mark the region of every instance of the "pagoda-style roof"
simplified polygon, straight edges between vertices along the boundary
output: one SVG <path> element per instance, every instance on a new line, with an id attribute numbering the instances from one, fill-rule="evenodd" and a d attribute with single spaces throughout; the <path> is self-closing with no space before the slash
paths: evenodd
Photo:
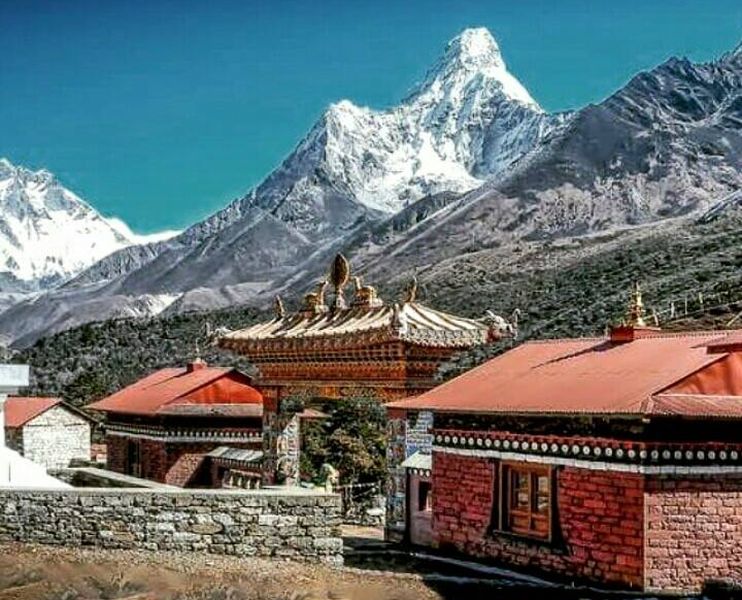
<path id="1" fill-rule="evenodd" d="M 375 307 L 350 307 L 319 314 L 300 312 L 290 314 L 225 335 L 220 342 L 221 347 L 247 349 L 271 348 L 280 349 L 298 348 L 305 344 L 316 346 L 317 342 L 326 342 L 332 347 L 338 348 L 397 341 L 401 341 L 423 346 L 465 348 L 484 343 L 491 339 L 490 327 L 483 322 L 453 315 L 432 309 L 416 302 L 405 303 Z"/>
<path id="2" fill-rule="evenodd" d="M 356 348 L 392 342 L 405 342 L 418 346 L 441 348 L 462 349 L 486 343 L 514 333 L 514 328 L 502 318 L 491 314 L 481 319 L 465 318 L 433 309 L 418 302 L 416 298 L 417 283 L 413 281 L 402 300 L 392 303 L 384 303 L 378 296 L 374 287 L 362 285 L 360 278 L 355 277 L 355 293 L 352 301 L 346 304 L 343 288 L 349 278 L 350 268 L 345 258 L 338 254 L 333 265 L 329 279 L 320 283 L 316 292 L 306 294 L 302 308 L 294 313 L 285 313 L 280 297 L 276 299 L 276 315 L 274 319 L 224 335 L 219 341 L 219 346 L 249 354 L 253 351 L 258 352 Z M 325 304 L 325 288 L 331 284 L 335 287 L 334 299 L 330 306 Z"/>

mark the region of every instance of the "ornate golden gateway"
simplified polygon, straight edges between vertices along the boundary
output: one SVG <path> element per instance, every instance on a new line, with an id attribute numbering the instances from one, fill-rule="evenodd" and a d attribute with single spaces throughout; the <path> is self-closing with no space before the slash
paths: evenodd
<path id="1" fill-rule="evenodd" d="M 276 301 L 276 315 L 272 320 L 224 335 L 219 341 L 220 346 L 246 356 L 260 371 L 258 384 L 263 388 L 274 388 L 277 397 L 283 396 L 280 388 L 303 386 L 326 390 L 332 397 L 341 398 L 340 388 L 356 387 L 378 390 L 378 396 L 385 399 L 402 397 L 433 387 L 437 368 L 455 352 L 516 334 L 513 325 L 491 313 L 481 319 L 464 318 L 430 308 L 417 301 L 417 283 L 414 279 L 401 300 L 385 304 L 373 286 L 365 285 L 359 275 L 353 278 L 354 295 L 351 302 L 346 302 L 345 288 L 351 279 L 350 263 L 339 253 L 332 262 L 328 277 L 317 284 L 316 291 L 306 294 L 302 308 L 287 314 L 280 299 Z M 326 302 L 327 288 L 332 286 L 331 301 Z"/>
<path id="2" fill-rule="evenodd" d="M 351 280 L 351 268 L 346 258 L 339 253 L 333 260 L 328 277 L 317 283 L 315 290 L 305 295 L 303 304 L 297 312 L 287 313 L 279 297 L 275 302 L 275 318 L 226 335 L 217 340 L 220 346 L 243 355 L 259 369 L 259 377 L 255 383 L 263 395 L 263 483 L 295 483 L 299 479 L 300 418 L 283 410 L 283 399 L 300 397 L 311 402 L 358 397 L 375 397 L 384 402 L 400 399 L 426 391 L 435 385 L 435 376 L 439 366 L 455 352 L 515 334 L 514 326 L 490 311 L 483 319 L 470 319 L 431 309 L 417 302 L 417 282 L 413 279 L 402 300 L 385 304 L 373 286 L 365 285 L 359 276 L 354 277 L 354 296 L 348 304 L 345 297 L 345 288 Z M 331 285 L 330 300 L 325 299 Z"/>

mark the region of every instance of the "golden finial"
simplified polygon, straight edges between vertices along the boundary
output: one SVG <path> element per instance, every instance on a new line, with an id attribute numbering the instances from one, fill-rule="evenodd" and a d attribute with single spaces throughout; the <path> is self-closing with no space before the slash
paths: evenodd
<path id="1" fill-rule="evenodd" d="M 282 299 L 280 295 L 276 295 L 274 301 L 274 310 L 276 317 L 281 318 L 285 316 L 285 310 L 284 305 Z"/>
<path id="2" fill-rule="evenodd" d="M 646 323 L 644 319 L 644 307 L 640 285 L 638 282 L 635 282 L 633 288 L 631 300 L 627 312 L 627 325 L 634 327 L 646 327 Z"/>
<path id="3" fill-rule="evenodd" d="M 342 254 L 338 253 L 334 260 L 331 268 L 330 281 L 335 288 L 343 288 L 348 282 L 350 275 L 350 266 L 348 261 Z"/>
<path id="4" fill-rule="evenodd" d="M 362 277 L 358 276 L 353 277 L 355 291 L 355 295 L 353 303 L 354 306 L 361 306 L 369 308 L 375 308 L 383 305 L 383 301 L 379 298 L 375 287 L 368 285 L 363 285 Z"/>
<path id="5" fill-rule="evenodd" d="M 412 303 L 416 301 L 417 294 L 418 288 L 418 283 L 416 275 L 413 275 L 412 279 L 409 284 L 405 294 L 404 303 Z"/>
<path id="6" fill-rule="evenodd" d="M 330 281 L 335 289 L 335 296 L 333 306 L 334 309 L 345 308 L 345 304 L 343 288 L 347 285 L 350 277 L 350 265 L 348 261 L 342 254 L 338 253 L 335 258 L 331 267 L 330 277 Z"/>
<path id="7" fill-rule="evenodd" d="M 328 280 L 323 280 L 317 284 L 317 291 L 306 294 L 304 298 L 304 311 L 315 315 L 327 312 L 327 306 L 325 305 L 324 298 L 325 290 L 328 284 Z"/>

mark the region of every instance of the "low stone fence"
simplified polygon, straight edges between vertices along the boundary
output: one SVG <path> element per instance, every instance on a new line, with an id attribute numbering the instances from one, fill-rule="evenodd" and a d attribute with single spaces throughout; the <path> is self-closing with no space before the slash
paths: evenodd
<path id="1" fill-rule="evenodd" d="M 340 496 L 309 490 L 267 489 L 252 491 L 200 490 L 102 489 L 88 488 L 56 491 L 0 489 L 0 542 L 11 541 L 72 546 L 96 546 L 105 548 L 188 551 L 245 556 L 273 557 L 300 561 L 342 564 L 342 541 L 340 537 L 341 505 Z"/>

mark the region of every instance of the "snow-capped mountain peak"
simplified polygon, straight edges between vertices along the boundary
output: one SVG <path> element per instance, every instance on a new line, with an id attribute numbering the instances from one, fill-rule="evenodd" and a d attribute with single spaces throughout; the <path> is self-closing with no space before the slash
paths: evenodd
<path id="1" fill-rule="evenodd" d="M 11 163 L 8 159 L 0 158 L 0 291 L 31 291 L 51 287 L 62 282 L 111 253 L 139 241 L 126 228 L 113 226 L 87 203 L 60 183 L 51 172 L 44 169 L 34 171 Z"/>
<path id="2" fill-rule="evenodd" d="M 424 100 L 426 96 L 462 96 L 465 91 L 471 92 L 472 88 L 487 87 L 498 89 L 505 97 L 540 112 L 542 110 L 523 85 L 508 71 L 497 42 L 486 28 L 471 28 L 465 30 L 449 42 L 443 54 L 427 74 L 423 82 L 414 89 L 407 102 Z"/>
<path id="3" fill-rule="evenodd" d="M 258 188 L 243 199 L 243 204 L 268 211 L 311 237 L 337 234 L 339 222 L 353 223 L 366 213 L 394 213 L 424 196 L 444 191 L 467 191 L 500 174 L 532 149 L 563 118 L 547 116 L 522 85 L 508 71 L 496 41 L 486 28 L 466 29 L 450 41 L 423 81 L 398 106 L 385 110 L 360 107 L 347 99 L 331 104 L 291 155 Z"/>

